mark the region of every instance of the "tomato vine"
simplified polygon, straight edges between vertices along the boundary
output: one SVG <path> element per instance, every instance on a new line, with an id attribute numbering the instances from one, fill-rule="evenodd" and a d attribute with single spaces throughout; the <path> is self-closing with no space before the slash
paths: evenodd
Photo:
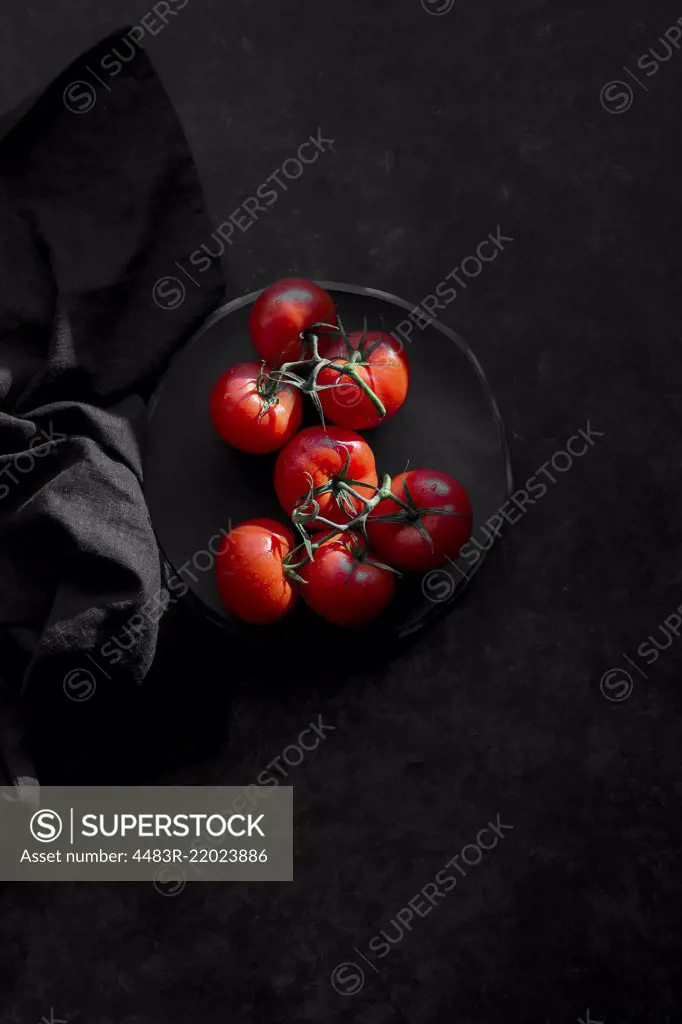
<path id="1" fill-rule="evenodd" d="M 337 325 L 319 322 L 299 334 L 301 341 L 312 349 L 312 354 L 306 358 L 283 363 L 279 368 L 263 371 L 263 376 L 268 379 L 264 384 L 263 396 L 270 401 L 280 388 L 287 384 L 293 385 L 310 396 L 324 425 L 324 412 L 319 397 L 319 392 L 348 385 L 343 381 L 326 385 L 318 383 L 318 377 L 323 369 L 328 367 L 358 386 L 374 405 L 380 418 L 386 416 L 386 408 L 383 402 L 358 371 L 358 366 L 365 365 L 364 341 L 367 334 L 367 323 L 365 322 L 361 339 L 357 349 L 352 346 L 339 317 Z M 330 332 L 340 334 L 346 346 L 348 354 L 348 363 L 340 364 L 333 359 L 321 357 L 318 347 L 321 329 L 325 329 L 323 336 L 329 336 Z"/>

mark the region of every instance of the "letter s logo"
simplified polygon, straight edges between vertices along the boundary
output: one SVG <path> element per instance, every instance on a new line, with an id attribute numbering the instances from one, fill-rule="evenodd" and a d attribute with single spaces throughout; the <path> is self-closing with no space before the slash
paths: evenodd
<path id="1" fill-rule="evenodd" d="M 63 826 L 60 816 L 54 811 L 47 809 L 42 809 L 34 814 L 30 821 L 30 829 L 31 833 L 36 840 L 43 843 L 52 842 L 58 838 L 61 834 Z"/>

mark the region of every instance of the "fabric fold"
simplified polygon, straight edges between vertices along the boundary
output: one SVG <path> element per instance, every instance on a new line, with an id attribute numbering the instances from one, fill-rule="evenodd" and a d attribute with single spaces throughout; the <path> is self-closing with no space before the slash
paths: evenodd
<path id="1" fill-rule="evenodd" d="M 170 358 L 224 296 L 224 283 L 219 263 L 172 309 L 158 303 L 158 282 L 177 277 L 175 262 L 211 230 L 196 169 L 177 118 L 146 54 L 139 48 L 88 110 L 73 109 L 73 83 L 87 78 L 128 34 L 125 28 L 90 50 L 27 106 L 0 143 L 0 671 L 2 717 L 0 741 L 6 773 L 27 778 L 32 756 L 44 781 L 59 782 L 63 765 L 80 743 L 106 734 L 110 709 L 129 701 L 131 710 L 152 664 L 163 619 L 142 612 L 163 588 L 162 565 L 144 497 L 141 460 L 147 400 Z M 129 645 L 114 665 L 102 654 L 103 645 L 124 631 Z"/>

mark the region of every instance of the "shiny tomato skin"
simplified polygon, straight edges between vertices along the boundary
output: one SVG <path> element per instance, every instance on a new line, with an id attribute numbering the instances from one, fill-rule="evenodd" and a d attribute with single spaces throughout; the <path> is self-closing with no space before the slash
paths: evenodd
<path id="1" fill-rule="evenodd" d="M 313 611 L 334 624 L 342 626 L 357 626 L 369 622 L 378 616 L 388 605 L 395 591 L 395 574 L 363 560 L 358 561 L 349 548 L 350 538 L 340 537 L 328 540 L 315 552 L 314 559 L 298 571 L 306 583 L 301 586 L 301 592 L 306 602 Z"/>
<path id="2" fill-rule="evenodd" d="M 293 437 L 301 423 L 303 402 L 298 388 L 286 384 L 277 394 L 275 404 L 270 405 L 259 420 L 265 401 L 258 389 L 258 379 L 263 368 L 266 373 L 268 368 L 255 361 L 237 364 L 226 371 L 217 381 L 211 393 L 209 411 L 212 424 L 219 436 L 230 445 L 251 454 L 265 454 L 279 449 Z"/>
<path id="3" fill-rule="evenodd" d="M 354 364 L 361 376 L 382 401 L 386 409 L 386 415 L 381 417 L 370 399 L 355 382 L 332 368 L 326 367 L 318 375 L 318 384 L 337 386 L 320 391 L 319 395 L 326 418 L 338 425 L 357 430 L 371 429 L 388 420 L 401 408 L 407 396 L 410 380 L 409 360 L 403 346 L 393 335 L 377 330 L 368 330 L 361 351 L 361 359 Z M 334 359 L 339 365 L 348 365 L 348 349 L 339 334 L 332 339 L 321 339 L 318 349 L 321 356 Z M 357 331 L 349 334 L 348 339 L 353 349 L 357 352 L 363 332 Z"/>
<path id="4" fill-rule="evenodd" d="M 407 501 L 403 485 L 404 480 L 416 509 L 438 508 L 449 510 L 452 514 L 425 514 L 420 520 L 433 540 L 433 549 L 415 526 L 408 522 L 402 523 L 372 522 L 374 517 L 398 512 L 401 507 L 387 498 L 379 503 L 368 518 L 367 529 L 370 546 L 380 560 L 398 569 L 409 571 L 424 571 L 440 568 L 450 559 L 455 559 L 471 535 L 473 516 L 470 500 L 464 487 L 452 477 L 440 471 L 412 470 L 393 478 L 391 491 L 403 501 Z"/>
<path id="5" fill-rule="evenodd" d="M 336 324 L 336 313 L 332 297 L 318 285 L 303 278 L 292 277 L 280 280 L 265 289 L 256 301 L 251 311 L 249 331 L 252 342 L 259 355 L 269 364 L 276 367 L 283 363 L 302 359 L 303 341 L 299 335 L 316 323 Z"/>
<path id="6" fill-rule="evenodd" d="M 292 531 L 274 520 L 264 518 L 246 521 L 238 525 L 225 536 L 216 555 L 216 579 L 221 598 L 233 615 L 250 624 L 261 625 L 271 624 L 280 620 L 292 609 L 297 597 L 295 589 L 284 573 L 283 561 L 294 545 Z"/>
<path id="7" fill-rule="evenodd" d="M 307 474 L 311 475 L 314 488 L 321 486 L 341 473 L 346 460 L 346 454 L 350 450 L 350 460 L 347 472 L 349 478 L 361 483 L 353 489 L 367 499 L 371 498 L 375 492 L 371 487 L 362 487 L 363 483 L 376 486 L 378 482 L 374 456 L 368 444 L 357 433 L 338 427 L 310 427 L 299 432 L 279 454 L 275 465 L 274 486 L 282 506 L 289 516 L 299 500 L 307 495 L 310 485 Z M 332 492 L 316 497 L 320 507 L 320 514 L 335 524 L 344 524 L 351 518 L 350 514 L 340 507 Z M 361 510 L 359 501 L 351 497 L 350 502 L 357 512 Z M 311 523 L 308 528 L 328 529 L 325 524 Z"/>

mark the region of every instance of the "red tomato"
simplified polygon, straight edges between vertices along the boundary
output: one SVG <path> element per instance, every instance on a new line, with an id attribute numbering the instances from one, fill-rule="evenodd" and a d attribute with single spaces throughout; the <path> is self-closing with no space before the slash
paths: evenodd
<path id="1" fill-rule="evenodd" d="M 261 383 L 268 368 L 257 362 L 235 364 L 218 379 L 211 394 L 209 411 L 212 424 L 219 436 L 229 444 L 243 451 L 255 454 L 267 453 L 280 449 L 296 432 L 302 419 L 302 401 L 300 392 L 295 386 L 285 385 L 270 398 L 265 396 Z"/>
<path id="2" fill-rule="evenodd" d="M 269 365 L 278 366 L 285 362 L 296 361 L 302 358 L 303 341 L 301 334 L 317 323 L 336 324 L 336 313 L 333 301 L 329 294 L 318 285 L 303 278 L 292 277 L 283 279 L 266 288 L 255 302 L 250 317 L 250 336 L 256 351 Z"/>
<path id="3" fill-rule="evenodd" d="M 341 335 L 320 340 L 319 353 L 325 358 L 333 358 L 339 365 L 352 366 L 380 399 L 387 411 L 383 417 L 361 387 L 346 375 L 329 367 L 320 371 L 317 380 L 320 385 L 337 385 L 319 393 L 325 416 L 336 424 L 357 430 L 373 428 L 391 418 L 403 405 L 409 388 L 410 372 L 408 358 L 403 346 L 395 337 L 385 332 L 370 329 L 361 344 L 363 332 L 356 331 L 347 336 L 354 352 L 351 358 Z"/>
<path id="4" fill-rule="evenodd" d="M 398 569 L 424 571 L 441 567 L 449 559 L 454 559 L 472 534 L 472 509 L 466 490 L 457 480 L 442 472 L 426 470 L 412 470 L 398 476 L 392 482 L 391 491 L 403 502 L 412 506 L 412 510 L 403 509 L 389 498 L 380 502 L 370 514 L 367 521 L 367 530 L 370 546 L 379 558 Z M 401 512 L 401 522 L 376 522 L 376 517 L 396 513 Z M 432 545 L 414 524 L 418 521 L 429 533 Z M 432 509 L 443 510 L 442 513 L 429 511 Z"/>
<path id="5" fill-rule="evenodd" d="M 343 535 L 324 542 L 314 555 L 314 559 L 298 571 L 306 582 L 301 587 L 301 592 L 308 605 L 319 615 L 338 625 L 353 626 L 371 621 L 388 605 L 395 591 L 395 573 L 371 563 L 371 554 L 366 551 L 357 537 Z"/>
<path id="6" fill-rule="evenodd" d="M 291 531 L 274 520 L 264 518 L 246 521 L 233 529 L 224 537 L 216 556 L 217 585 L 223 602 L 234 615 L 246 622 L 260 625 L 273 623 L 284 617 L 291 609 L 296 599 L 296 591 L 284 571 L 283 560 L 295 544 Z"/>
<path id="7" fill-rule="evenodd" d="M 279 500 L 285 510 L 290 516 L 295 506 L 309 493 L 311 483 L 316 488 L 334 480 L 334 490 L 315 497 L 320 507 L 319 514 L 336 524 L 346 523 L 361 510 L 361 503 L 339 486 L 340 475 L 349 456 L 346 478 L 360 483 L 350 485 L 367 500 L 376 492 L 362 484 L 378 485 L 374 456 L 368 444 L 358 435 L 351 431 L 336 427 L 311 427 L 300 431 L 279 454 L 275 467 L 274 484 Z M 326 528 L 324 524 L 313 524 L 313 528 Z"/>

